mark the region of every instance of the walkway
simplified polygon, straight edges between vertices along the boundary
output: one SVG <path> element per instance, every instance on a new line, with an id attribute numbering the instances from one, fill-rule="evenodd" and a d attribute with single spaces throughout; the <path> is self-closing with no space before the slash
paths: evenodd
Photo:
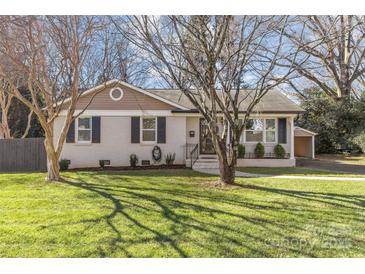
<path id="1" fill-rule="evenodd" d="M 256 174 L 237 171 L 236 172 L 236 177 L 257 178 L 262 177 L 267 178 L 296 179 L 300 179 L 321 180 L 325 180 L 334 181 L 332 180 L 341 181 L 364 181 L 365 183 L 365 177 L 361 178 L 357 177 L 350 177 L 328 176 L 307 176 L 285 175 L 272 175 Z M 219 169 L 195 169 L 195 171 L 207 174 L 215 175 L 219 175 Z"/>

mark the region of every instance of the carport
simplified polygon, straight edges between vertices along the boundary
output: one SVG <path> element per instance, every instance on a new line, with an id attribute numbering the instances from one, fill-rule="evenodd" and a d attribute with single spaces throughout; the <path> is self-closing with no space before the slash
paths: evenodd
<path id="1" fill-rule="evenodd" d="M 294 153 L 295 157 L 302 157 L 315 159 L 315 137 L 316 133 L 310 131 L 299 127 L 295 127 L 294 130 Z"/>

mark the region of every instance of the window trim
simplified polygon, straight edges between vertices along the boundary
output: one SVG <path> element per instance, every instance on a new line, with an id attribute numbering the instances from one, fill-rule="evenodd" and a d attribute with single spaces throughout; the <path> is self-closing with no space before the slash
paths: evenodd
<path id="1" fill-rule="evenodd" d="M 277 133 L 278 135 L 278 119 L 276 118 L 265 118 L 264 127 L 265 125 L 264 130 L 264 139 L 265 143 L 272 144 L 278 143 L 277 142 L 278 138 Z M 266 120 L 274 120 L 275 125 L 275 129 L 274 130 L 266 130 Z M 273 131 L 274 133 L 274 141 L 270 142 L 266 141 L 266 133 L 267 131 L 271 132 Z"/>
<path id="2" fill-rule="evenodd" d="M 278 119 L 275 117 L 267 117 L 262 118 L 249 118 L 248 120 L 252 119 L 253 120 L 263 120 L 263 130 L 258 130 L 263 132 L 263 136 L 262 141 L 247 141 L 246 138 L 246 132 L 249 131 L 253 132 L 256 130 L 246 130 L 246 128 L 244 129 L 243 134 L 243 143 L 252 144 L 262 143 L 269 144 L 273 144 L 277 143 L 278 137 Z M 266 139 L 266 132 L 268 131 L 274 131 L 275 133 L 275 140 L 272 142 L 267 142 Z M 274 120 L 275 122 L 275 130 L 266 130 L 266 120 Z"/>
<path id="3" fill-rule="evenodd" d="M 158 129 L 157 121 L 157 117 L 155 116 L 141 116 L 140 119 L 140 143 L 143 144 L 156 144 L 157 142 L 157 127 Z M 143 132 L 144 130 L 149 131 L 155 131 L 155 140 L 153 141 L 144 141 L 143 138 Z M 152 119 L 152 117 L 155 121 L 155 128 L 153 129 L 143 129 L 143 119 Z"/>
<path id="4" fill-rule="evenodd" d="M 248 120 L 247 118 L 247 123 L 250 120 L 263 120 L 263 129 L 261 130 L 247 130 L 245 125 L 244 134 L 244 143 L 252 144 L 259 143 L 259 142 L 264 143 L 265 137 L 265 132 L 264 134 L 266 124 L 265 122 L 265 118 L 249 118 Z M 258 131 L 262 131 L 263 140 L 261 141 L 247 141 L 246 134 L 247 131 L 252 131 L 250 132 Z"/>
<path id="5" fill-rule="evenodd" d="M 91 144 L 92 142 L 92 116 L 80 116 L 76 119 L 75 126 L 75 131 L 76 143 L 81 144 Z M 84 130 L 89 130 L 90 132 L 90 140 L 88 141 L 80 141 L 79 138 L 79 121 L 80 117 L 81 119 L 86 118 L 88 118 L 90 122 L 90 129 L 81 129 Z"/>
<path id="6" fill-rule="evenodd" d="M 115 101 L 119 101 L 123 98 L 124 94 L 124 92 L 121 88 L 118 87 L 110 89 L 109 95 L 112 100 Z M 120 95 L 118 97 L 114 97 L 113 94 L 113 92 L 116 90 L 120 91 Z"/>

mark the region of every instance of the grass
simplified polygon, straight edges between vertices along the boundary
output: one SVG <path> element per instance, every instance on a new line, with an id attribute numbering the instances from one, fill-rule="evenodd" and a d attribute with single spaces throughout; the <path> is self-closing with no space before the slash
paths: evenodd
<path id="1" fill-rule="evenodd" d="M 365 167 L 365 154 L 359 155 L 353 155 L 335 154 L 318 154 L 320 155 L 316 155 L 316 158 L 320 160 L 331 161 L 344 164 L 364 165 Z"/>
<path id="2" fill-rule="evenodd" d="M 271 167 L 273 168 L 267 167 L 240 167 L 236 169 L 243 172 L 258 174 L 271 175 L 284 175 L 307 176 L 323 176 L 334 177 L 332 176 L 341 177 L 365 177 L 365 175 L 349 173 L 329 171 L 317 169 L 313 169 L 301 167 Z"/>
<path id="3" fill-rule="evenodd" d="M 211 183 L 216 177 L 207 176 L 187 170 L 142 171 L 64 173 L 65 183 L 44 183 L 45 174 L 0 174 L 0 257 L 7 257 L 365 257 L 365 186 L 363 182 L 347 181 L 288 180 L 267 178 L 238 178 L 235 187 L 214 188 Z"/>

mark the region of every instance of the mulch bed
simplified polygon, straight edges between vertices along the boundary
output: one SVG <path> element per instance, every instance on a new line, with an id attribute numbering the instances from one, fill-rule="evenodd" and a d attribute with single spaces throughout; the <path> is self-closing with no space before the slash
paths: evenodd
<path id="1" fill-rule="evenodd" d="M 151 165 L 149 166 L 138 166 L 134 167 L 126 166 L 113 166 L 101 168 L 102 167 L 93 167 L 79 168 L 69 169 L 66 171 L 116 171 L 135 170 L 152 170 L 171 169 L 190 169 L 184 165 L 169 165 L 171 166 L 163 165 Z"/>

